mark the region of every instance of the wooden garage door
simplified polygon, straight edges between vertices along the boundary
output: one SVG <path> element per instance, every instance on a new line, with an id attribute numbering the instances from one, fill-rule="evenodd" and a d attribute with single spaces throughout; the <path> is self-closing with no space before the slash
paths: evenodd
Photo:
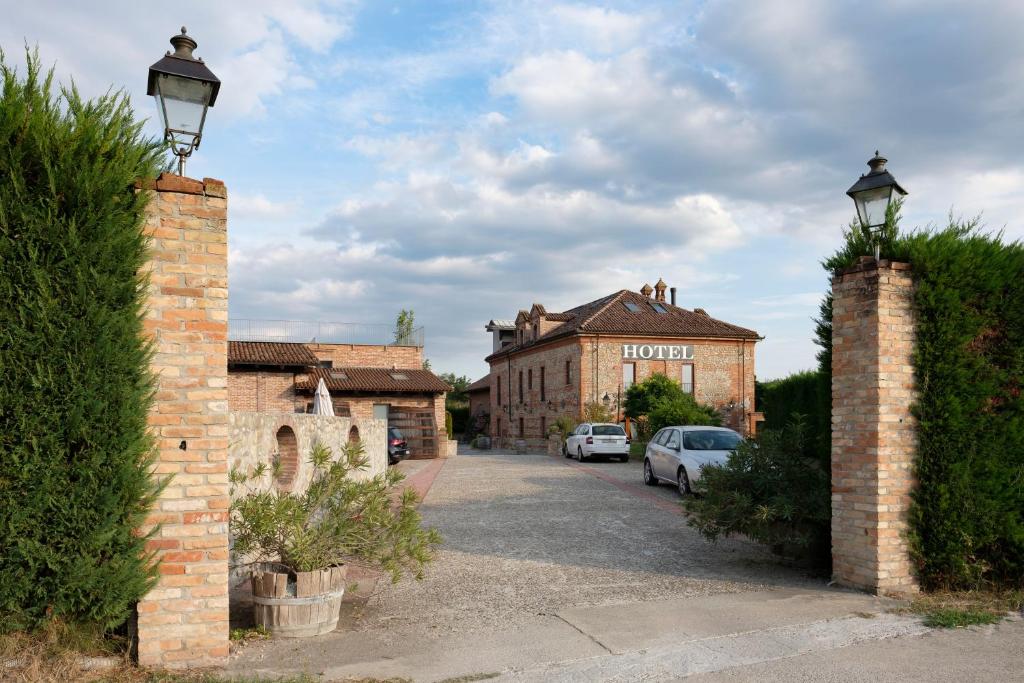
<path id="1" fill-rule="evenodd" d="M 389 410 L 389 426 L 398 428 L 406 439 L 410 450 L 410 458 L 435 458 L 437 451 L 437 428 L 435 424 L 432 411 L 424 409 L 398 406 L 391 406 Z"/>

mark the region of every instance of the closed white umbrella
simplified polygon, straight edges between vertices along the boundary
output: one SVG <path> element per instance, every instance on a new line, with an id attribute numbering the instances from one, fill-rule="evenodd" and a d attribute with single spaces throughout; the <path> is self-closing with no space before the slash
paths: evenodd
<path id="1" fill-rule="evenodd" d="M 333 404 L 330 395 L 323 378 L 320 378 L 317 389 L 315 393 L 313 405 L 313 414 L 319 415 L 334 416 Z"/>

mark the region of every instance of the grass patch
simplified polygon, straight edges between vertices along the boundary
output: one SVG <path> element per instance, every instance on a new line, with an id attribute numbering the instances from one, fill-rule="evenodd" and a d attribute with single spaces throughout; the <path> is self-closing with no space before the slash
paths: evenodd
<path id="1" fill-rule="evenodd" d="M 975 625 L 983 625 L 992 624 L 1000 621 L 1002 617 L 983 609 L 940 608 L 927 613 L 923 620 L 925 625 L 932 628 L 960 628 Z"/>
<path id="2" fill-rule="evenodd" d="M 262 625 L 258 625 L 250 628 L 241 628 L 231 629 L 229 636 L 231 641 L 237 643 L 252 640 L 263 640 L 271 638 L 271 632 Z"/>
<path id="3" fill-rule="evenodd" d="M 210 670 L 177 672 L 147 670 L 134 665 L 127 656 L 127 639 L 106 635 L 95 629 L 52 621 L 35 633 L 16 632 L 0 636 L 0 680 L 4 683 L 49 683 L 71 681 L 82 683 L 326 683 L 327 679 L 306 673 L 277 677 L 262 677 L 228 674 Z M 332 679 L 330 683 L 413 683 L 407 678 L 358 678 Z M 258 629 L 238 629 L 238 634 L 232 633 L 233 638 L 250 639 L 263 637 Z M 90 657 L 104 657 L 113 659 L 110 665 L 94 669 L 88 666 Z"/>
<path id="4" fill-rule="evenodd" d="M 647 442 L 631 442 L 629 455 L 631 460 L 643 461 L 646 449 Z"/>
<path id="5" fill-rule="evenodd" d="M 1004 591 L 935 592 L 919 596 L 904 611 L 921 616 L 925 625 L 934 628 L 961 628 L 974 625 L 984 625 L 997 623 L 1006 617 L 1009 612 L 1024 610 L 1024 590 Z"/>

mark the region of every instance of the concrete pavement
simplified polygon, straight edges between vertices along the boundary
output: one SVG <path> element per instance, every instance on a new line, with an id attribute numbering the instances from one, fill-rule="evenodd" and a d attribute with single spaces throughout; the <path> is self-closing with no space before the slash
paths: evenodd
<path id="1" fill-rule="evenodd" d="M 898 637 L 908 643 L 927 630 L 914 618 L 889 614 L 892 603 L 866 595 L 827 588 L 823 582 L 782 563 L 754 543 L 732 540 L 710 545 L 688 527 L 672 488 L 642 488 L 639 463 L 575 463 L 558 458 L 488 452 L 465 454 L 421 472 L 417 480 L 433 479 L 421 509 L 426 523 L 439 528 L 446 542 L 424 580 L 379 586 L 365 604 L 348 603 L 339 631 L 314 639 L 257 643 L 232 656 L 231 673 L 272 675 L 306 672 L 333 681 L 352 676 L 405 677 L 417 681 L 441 681 L 451 677 L 491 674 L 518 681 L 666 680 L 817 656 L 866 641 Z"/>

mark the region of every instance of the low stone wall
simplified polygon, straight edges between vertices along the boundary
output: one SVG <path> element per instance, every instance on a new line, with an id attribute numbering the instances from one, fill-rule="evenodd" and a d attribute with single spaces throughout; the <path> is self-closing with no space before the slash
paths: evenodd
<path id="1" fill-rule="evenodd" d="M 387 421 L 379 419 L 362 419 L 302 414 L 240 412 L 231 412 L 229 416 L 229 432 L 228 465 L 231 470 L 250 472 L 261 463 L 272 465 L 275 459 L 280 458 L 282 462 L 282 477 L 276 482 L 272 482 L 269 474 L 266 482 L 268 486 L 272 483 L 286 490 L 299 492 L 308 487 L 312 477 L 312 467 L 308 459 L 314 445 L 320 441 L 338 455 L 349 439 L 351 431 L 355 428 L 369 460 L 369 467 L 355 475 L 362 479 L 375 476 L 384 472 L 387 466 L 386 438 Z"/>

